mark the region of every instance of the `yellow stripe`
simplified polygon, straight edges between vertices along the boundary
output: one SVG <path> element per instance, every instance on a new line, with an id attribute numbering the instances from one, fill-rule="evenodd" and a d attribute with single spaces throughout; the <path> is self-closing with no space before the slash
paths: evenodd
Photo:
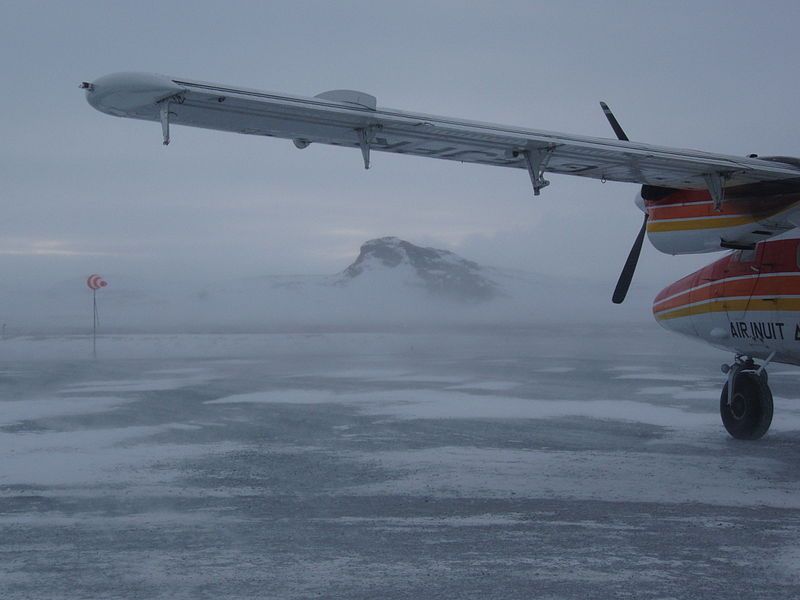
<path id="1" fill-rule="evenodd" d="M 732 312 L 757 311 L 800 311 L 800 298 L 777 298 L 773 299 L 724 299 L 702 304 L 672 310 L 668 310 L 655 314 L 656 319 L 665 320 L 701 314 L 727 311 Z"/>
<path id="2" fill-rule="evenodd" d="M 679 220 L 675 219 L 660 219 L 648 220 L 647 231 L 651 233 L 674 231 L 681 231 L 722 228 L 749 224 L 776 217 L 795 208 L 799 204 L 795 202 L 787 206 L 774 210 L 754 214 L 711 218 L 703 218 Z"/>
<path id="3" fill-rule="evenodd" d="M 683 220 L 681 221 L 673 220 L 662 221 L 658 220 L 654 221 L 648 221 L 647 230 L 649 233 L 653 233 L 673 231 L 679 231 L 720 228 L 737 226 L 757 222 L 761 217 L 726 217 Z"/>

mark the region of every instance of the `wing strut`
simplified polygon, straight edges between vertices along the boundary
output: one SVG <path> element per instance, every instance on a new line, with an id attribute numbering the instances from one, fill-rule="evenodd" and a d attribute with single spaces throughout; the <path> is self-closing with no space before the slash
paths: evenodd
<path id="1" fill-rule="evenodd" d="M 162 129 L 163 141 L 163 145 L 167 146 L 170 142 L 169 121 L 169 99 L 166 99 L 161 102 L 160 111 L 160 118 Z"/>
<path id="2" fill-rule="evenodd" d="M 716 172 L 711 172 L 713 173 L 703 175 L 706 184 L 714 203 L 714 210 L 718 212 L 721 211 L 721 207 L 724 200 L 724 186 L 723 179 L 727 177 Z"/>
<path id="3" fill-rule="evenodd" d="M 163 145 L 169 145 L 170 141 L 170 135 L 169 122 L 170 114 L 175 115 L 176 113 L 170 113 L 170 103 L 183 104 L 185 97 L 181 94 L 175 94 L 158 101 L 160 108 L 159 112 L 162 129 Z"/>
<path id="4" fill-rule="evenodd" d="M 366 127 L 356 129 L 356 133 L 357 133 L 364 163 L 364 169 L 370 169 L 370 147 L 374 137 L 375 131 L 381 127 L 380 125 L 371 125 Z"/>
<path id="5" fill-rule="evenodd" d="M 556 146 L 555 144 L 551 144 L 546 147 L 534 149 L 515 150 L 511 151 L 511 156 L 515 158 L 521 156 L 524 158 L 527 169 L 534 191 L 535 196 L 540 195 L 540 190 L 550 184 L 549 180 L 544 179 L 544 172 L 548 162 Z"/>

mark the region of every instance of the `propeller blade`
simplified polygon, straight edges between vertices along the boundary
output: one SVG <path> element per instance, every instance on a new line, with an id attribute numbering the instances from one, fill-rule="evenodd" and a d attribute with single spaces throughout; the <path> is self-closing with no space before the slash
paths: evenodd
<path id="1" fill-rule="evenodd" d="M 622 128 L 607 104 L 601 100 L 600 104 L 603 111 L 618 139 L 622 141 L 629 141 L 629 139 Z"/>
<path id="2" fill-rule="evenodd" d="M 638 262 L 644 239 L 649 214 L 645 213 L 643 224 L 635 241 L 631 249 L 618 281 L 612 297 L 613 303 L 618 304 L 623 302 L 627 294 Z"/>
<path id="3" fill-rule="evenodd" d="M 631 284 L 641 251 L 646 231 L 646 227 L 649 215 L 645 212 L 643 224 L 631 249 L 618 281 L 612 297 L 613 303 L 618 304 L 623 303 Z M 617 137 L 620 141 L 629 141 L 629 139 L 606 102 L 600 101 L 601 108 L 615 133 Z"/>

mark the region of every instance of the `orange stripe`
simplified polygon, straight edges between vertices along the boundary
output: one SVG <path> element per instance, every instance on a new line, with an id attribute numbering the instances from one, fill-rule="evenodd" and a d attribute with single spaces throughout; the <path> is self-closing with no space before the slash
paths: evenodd
<path id="1" fill-rule="evenodd" d="M 775 217 L 795 205 L 795 201 L 780 204 L 777 208 L 755 212 L 742 212 L 735 203 L 724 204 L 720 212 L 714 211 L 712 206 L 708 204 L 692 207 L 673 207 L 660 209 L 653 207 L 648 209 L 649 219 L 647 227 L 648 232 L 682 231 L 730 227 L 748 224 Z M 683 218 L 686 220 L 675 220 Z"/>
<path id="2" fill-rule="evenodd" d="M 717 301 L 699 305 L 685 307 L 677 310 L 654 313 L 657 320 L 665 320 L 707 313 L 726 312 L 785 311 L 800 312 L 800 298 L 777 298 L 773 299 L 721 299 Z"/>
<path id="3" fill-rule="evenodd" d="M 649 207 L 648 211 L 651 219 L 656 220 L 699 217 L 708 216 L 738 216 L 744 214 L 741 209 L 730 204 L 723 204 L 722 210 L 718 212 L 714 211 L 712 202 L 704 203 L 671 206 L 667 207 Z"/>
<path id="4" fill-rule="evenodd" d="M 736 216 L 754 216 L 775 214 L 790 207 L 798 201 L 796 197 L 789 199 L 782 198 L 732 199 L 723 203 L 719 210 L 715 210 L 707 195 L 704 201 L 668 203 L 650 203 L 646 205 L 651 219 L 658 220 L 686 218 Z"/>
<path id="5" fill-rule="evenodd" d="M 800 295 L 800 277 L 784 276 L 772 277 L 745 279 L 719 282 L 700 289 L 692 289 L 681 292 L 679 296 L 664 302 L 656 302 L 655 305 L 659 311 L 674 309 L 688 304 L 724 296 L 729 297 L 743 296 L 788 295 Z"/>

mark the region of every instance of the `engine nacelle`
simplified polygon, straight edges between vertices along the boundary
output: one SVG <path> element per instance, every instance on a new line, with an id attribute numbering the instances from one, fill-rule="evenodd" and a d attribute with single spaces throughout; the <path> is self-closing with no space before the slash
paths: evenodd
<path id="1" fill-rule="evenodd" d="M 654 300 L 653 312 L 656 319 L 664 328 L 689 336 L 699 338 L 717 347 L 755 358 L 766 358 L 775 351 L 774 361 L 800 365 L 800 238 L 762 242 L 752 250 L 737 250 L 663 289 Z"/>
<path id="2" fill-rule="evenodd" d="M 708 190 L 681 190 L 651 186 L 643 186 L 641 193 L 648 216 L 647 232 L 649 240 L 656 249 L 667 254 L 681 254 L 719 251 L 723 249 L 748 247 L 793 228 L 792 220 L 800 223 L 800 186 L 795 182 L 775 182 L 741 186 L 725 189 L 725 200 L 717 210 Z"/>

